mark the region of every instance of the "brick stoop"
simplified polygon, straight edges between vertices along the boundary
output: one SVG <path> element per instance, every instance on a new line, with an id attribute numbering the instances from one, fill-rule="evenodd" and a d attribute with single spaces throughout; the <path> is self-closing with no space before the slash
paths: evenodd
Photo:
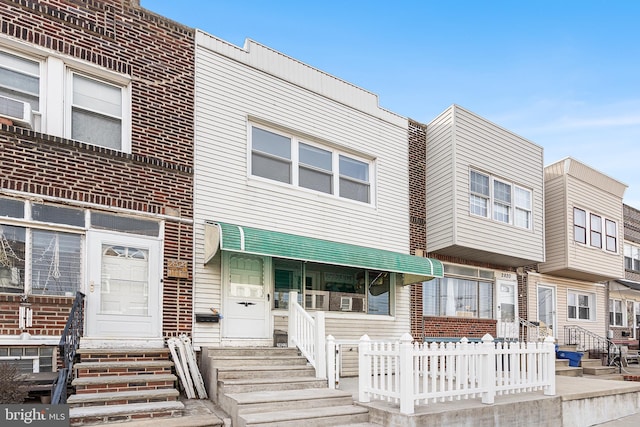
<path id="1" fill-rule="evenodd" d="M 179 401 L 179 393 L 175 386 L 177 378 L 172 372 L 174 364 L 169 357 L 169 350 L 165 348 L 155 349 L 140 348 L 132 349 L 92 349 L 80 348 L 78 352 L 80 356 L 80 362 L 74 365 L 75 374 L 72 383 L 75 393 L 67 399 L 70 409 L 70 423 L 74 426 L 108 423 L 153 418 L 180 417 L 185 405 Z"/>

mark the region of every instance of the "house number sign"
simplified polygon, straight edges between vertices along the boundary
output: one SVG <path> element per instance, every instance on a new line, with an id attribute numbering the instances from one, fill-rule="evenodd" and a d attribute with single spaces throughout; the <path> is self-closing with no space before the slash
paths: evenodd
<path id="1" fill-rule="evenodd" d="M 176 259 L 167 259 L 167 277 L 178 278 L 188 278 L 187 261 L 180 260 Z"/>

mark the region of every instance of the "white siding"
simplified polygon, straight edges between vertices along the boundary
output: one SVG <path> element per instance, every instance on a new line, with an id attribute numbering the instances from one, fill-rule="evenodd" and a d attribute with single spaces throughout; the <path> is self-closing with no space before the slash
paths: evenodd
<path id="1" fill-rule="evenodd" d="M 544 260 L 543 195 L 543 151 L 541 147 L 490 122 L 458 106 L 455 105 L 428 126 L 428 136 L 430 126 L 441 127 L 442 117 L 453 116 L 447 125 L 451 127 L 451 134 L 448 138 L 428 139 L 428 154 L 432 143 L 441 148 L 436 153 L 445 153 L 444 164 L 453 156 L 454 166 L 449 167 L 438 165 L 443 159 L 439 157 L 427 158 L 427 170 L 434 168 L 434 172 L 428 172 L 427 189 L 428 193 L 434 189 L 441 190 L 430 197 L 427 209 L 427 250 L 455 255 L 445 250 L 452 244 L 450 236 L 453 232 L 454 250 L 459 254 L 461 249 L 473 249 L 466 255 L 473 257 L 473 252 L 482 254 L 474 258 L 499 260 L 506 264 L 516 265 L 525 261 L 538 262 Z M 502 180 L 532 190 L 532 231 L 469 214 L 469 174 L 471 169 L 480 171 Z M 442 204 L 448 208 L 451 204 L 450 197 L 455 196 L 455 211 L 453 217 L 455 222 L 452 226 L 443 222 L 437 227 L 439 219 L 444 217 L 444 210 L 437 210 L 435 220 L 430 217 L 434 205 Z M 445 192 L 446 182 L 451 182 L 454 187 L 453 192 Z M 438 168 L 446 169 L 437 174 Z"/>
<path id="2" fill-rule="evenodd" d="M 195 149 L 195 309 L 196 313 L 221 304 L 219 258 L 205 267 L 203 256 L 204 221 L 214 220 L 405 253 L 409 252 L 408 179 L 408 123 L 406 119 L 379 108 L 376 96 L 258 44 L 249 41 L 244 50 L 198 31 L 196 51 L 196 126 Z M 250 121 L 267 124 L 310 140 L 374 160 L 371 175 L 374 204 L 370 205 L 249 176 L 247 167 L 249 155 L 247 132 Z M 220 340 L 219 326 L 196 324 L 194 341 L 199 345 L 217 344 Z M 408 300 L 407 296 L 405 319 L 389 322 L 408 326 Z M 397 312 L 405 309 L 403 301 L 398 301 Z M 275 316 L 275 328 L 279 329 L 282 322 Z"/>

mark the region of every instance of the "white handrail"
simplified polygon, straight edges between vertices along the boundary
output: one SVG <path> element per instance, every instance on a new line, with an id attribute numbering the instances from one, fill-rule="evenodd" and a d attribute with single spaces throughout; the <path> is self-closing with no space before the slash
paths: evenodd
<path id="1" fill-rule="evenodd" d="M 326 378 L 327 373 L 325 341 L 325 316 L 323 311 L 315 312 L 315 316 L 311 316 L 297 301 L 297 292 L 293 291 L 289 293 L 288 345 L 290 347 L 297 347 L 303 355 L 316 370 L 316 376 L 319 378 Z"/>

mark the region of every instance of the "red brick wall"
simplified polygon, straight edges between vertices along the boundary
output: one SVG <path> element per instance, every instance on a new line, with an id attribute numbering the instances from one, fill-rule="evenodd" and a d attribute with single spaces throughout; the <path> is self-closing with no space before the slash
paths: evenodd
<path id="1" fill-rule="evenodd" d="M 474 319 L 451 317 L 442 317 L 424 316 L 424 337 L 452 337 L 481 338 L 487 333 L 496 338 L 496 320 L 492 319 Z"/>
<path id="2" fill-rule="evenodd" d="M 131 76 L 132 115 L 131 154 L 123 153 L 4 125 L 0 131 L 0 188 L 111 207 L 118 207 L 146 213 L 177 215 L 186 221 L 193 218 L 192 188 L 193 184 L 194 31 L 138 7 L 136 0 L 53 0 L 45 1 L 23 0 L 0 0 L 0 37 L 10 37 Z M 189 279 L 164 278 L 164 335 L 174 335 L 191 330 L 192 266 L 193 227 L 168 219 L 166 223 L 164 257 L 188 260 Z M 17 303 L 4 296 L 0 331 L 16 331 L 17 319 L 4 312 L 17 313 Z M 47 322 L 47 335 L 59 335 L 63 327 L 56 318 L 42 320 L 34 317 L 34 322 Z M 60 309 L 70 310 L 72 299 L 60 298 Z M 43 309 L 47 303 L 34 301 L 34 315 Z"/>
<path id="3" fill-rule="evenodd" d="M 628 205 L 623 205 L 624 231 L 624 239 L 640 246 L 640 211 Z M 625 274 L 625 278 L 629 280 L 640 282 L 640 274 L 626 269 Z"/>
<path id="4" fill-rule="evenodd" d="M 59 336 L 67 321 L 70 309 L 73 303 L 73 297 L 41 296 L 36 296 L 32 295 L 28 297 L 28 302 L 33 310 L 33 326 L 27 329 L 31 335 Z M 21 299 L 20 295 L 0 294 L 0 335 L 18 335 L 23 331 L 19 329 L 18 308 L 20 305 Z"/>

